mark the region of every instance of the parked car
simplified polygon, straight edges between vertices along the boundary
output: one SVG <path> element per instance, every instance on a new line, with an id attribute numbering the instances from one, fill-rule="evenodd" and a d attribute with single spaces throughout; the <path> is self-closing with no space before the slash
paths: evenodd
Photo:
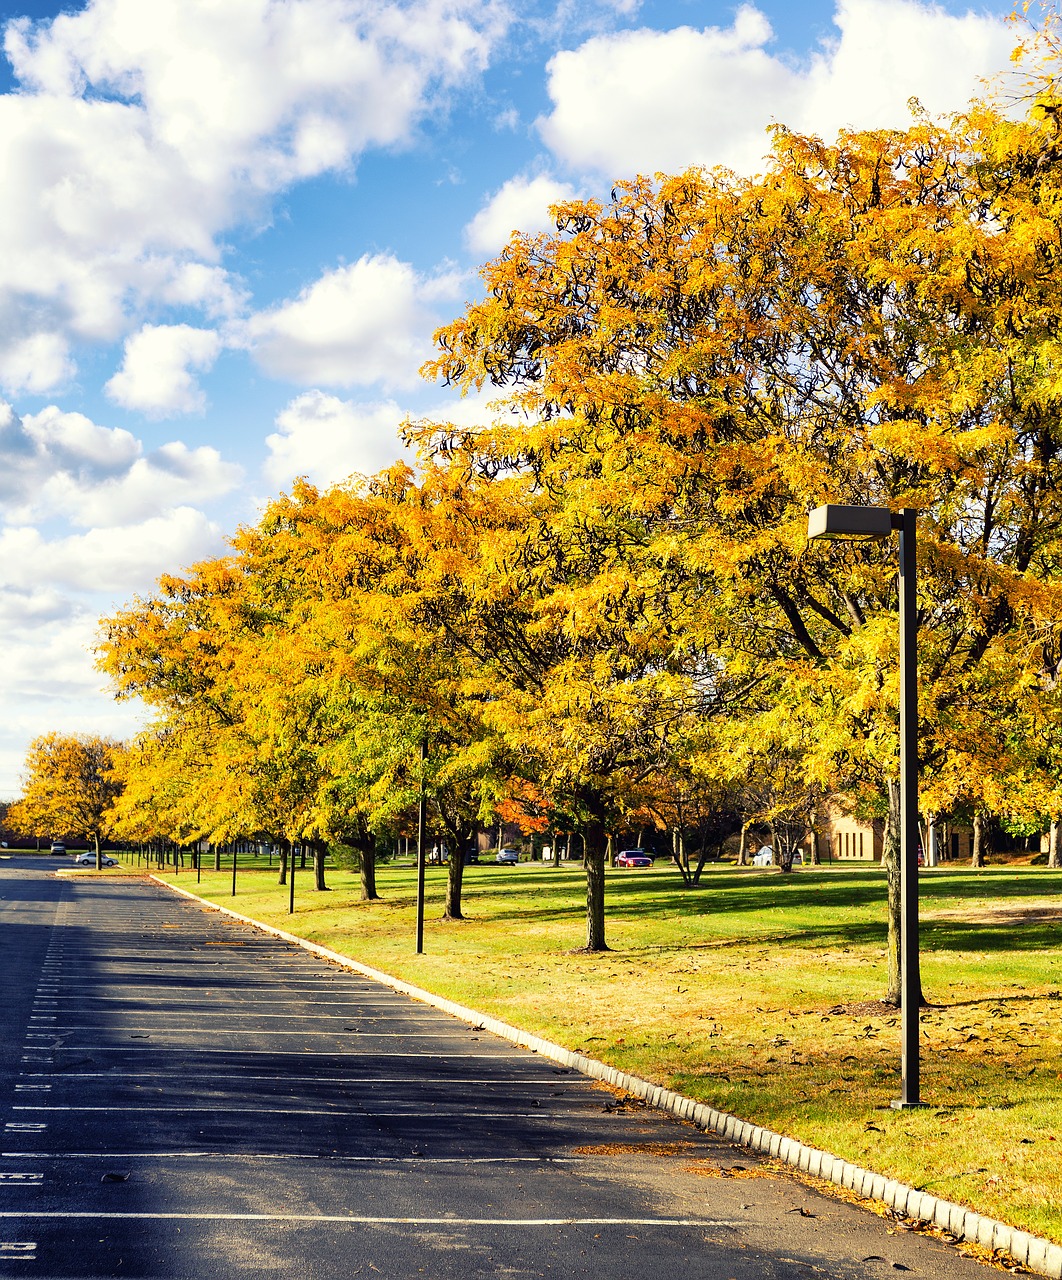
<path id="1" fill-rule="evenodd" d="M 64 843 L 57 841 L 53 841 L 50 848 L 50 854 L 54 856 L 64 856 L 67 851 Z"/>
<path id="2" fill-rule="evenodd" d="M 520 859 L 520 855 L 518 850 L 510 848 L 502 848 L 497 853 L 495 857 L 495 862 L 499 864 L 508 865 L 515 865 L 519 863 Z"/>
<path id="3" fill-rule="evenodd" d="M 758 866 L 768 866 L 773 865 L 773 854 L 770 846 L 763 846 L 755 855 L 752 860 L 753 865 Z M 804 861 L 804 856 L 802 851 L 798 849 L 793 852 L 791 865 L 803 865 Z"/>
<path id="4" fill-rule="evenodd" d="M 653 867 L 654 863 L 652 856 L 642 849 L 621 850 L 615 857 L 615 866 L 621 868 Z"/>
<path id="5" fill-rule="evenodd" d="M 90 866 L 96 866 L 96 857 L 94 853 L 87 851 L 78 855 L 74 859 L 75 865 Z M 118 861 L 106 855 L 102 855 L 101 860 L 101 865 L 105 867 L 119 866 Z"/>

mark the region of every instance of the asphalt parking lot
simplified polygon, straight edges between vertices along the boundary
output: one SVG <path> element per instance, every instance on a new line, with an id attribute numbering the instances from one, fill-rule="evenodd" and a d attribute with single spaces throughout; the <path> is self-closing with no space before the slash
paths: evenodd
<path id="1" fill-rule="evenodd" d="M 864 1210 L 827 1196 L 709 1135 L 619 1098 L 573 1072 L 140 879 L 119 874 L 60 877 L 45 858 L 0 859 L 0 1016 L 6 1029 L 0 1049 L 3 1150 L 0 1154 L 0 1275 L 43 1277 L 365 1277 L 412 1278 L 590 1276 L 620 1280 L 789 1280 L 796 1277 L 861 1280 L 907 1272 L 950 1280 L 984 1280 L 991 1271 L 936 1240 L 893 1228 Z"/>

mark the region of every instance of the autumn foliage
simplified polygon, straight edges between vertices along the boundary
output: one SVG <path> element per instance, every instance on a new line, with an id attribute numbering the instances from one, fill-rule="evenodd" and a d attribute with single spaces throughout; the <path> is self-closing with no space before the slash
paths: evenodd
<path id="1" fill-rule="evenodd" d="M 244 829 L 354 842 L 366 858 L 417 798 L 421 744 L 435 820 L 455 848 L 494 813 L 512 815 L 528 830 L 578 831 L 585 842 L 588 949 L 605 947 L 604 870 L 608 835 L 634 813 L 671 826 L 711 802 L 768 821 L 807 806 L 807 797 L 843 793 L 884 814 L 898 755 L 895 548 L 873 544 L 807 545 L 807 511 L 825 501 L 917 508 L 920 516 L 920 737 L 926 814 L 992 812 L 1030 821 L 1062 815 L 1059 678 L 1062 667 L 1062 275 L 1062 139 L 1052 27 L 1023 50 L 1033 74 L 1020 118 L 980 103 L 945 125 L 916 114 L 908 130 L 842 134 L 834 143 L 777 129 L 767 172 L 752 179 L 717 170 L 618 183 L 608 202 L 572 201 L 556 207 L 556 234 L 517 236 L 483 271 L 484 295 L 442 331 L 425 375 L 467 391 L 492 390 L 495 409 L 475 430 L 437 421 L 406 425 L 421 462 L 320 491 L 301 483 L 234 538 L 229 556 L 160 582 L 158 594 L 107 620 L 102 661 L 121 695 L 142 697 L 158 711 L 128 786 L 173 829 L 218 837 Z M 448 912 L 460 915 L 460 859 L 452 860 Z"/>

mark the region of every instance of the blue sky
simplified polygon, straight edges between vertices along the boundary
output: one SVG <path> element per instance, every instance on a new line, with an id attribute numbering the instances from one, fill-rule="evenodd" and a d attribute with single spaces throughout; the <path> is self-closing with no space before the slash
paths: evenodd
<path id="1" fill-rule="evenodd" d="M 0 673 L 0 798 L 14 796 L 28 741 L 42 731 L 133 733 L 139 712 L 112 702 L 91 664 L 97 620 L 172 571 L 224 549 L 224 537 L 300 474 L 325 484 L 388 464 L 399 452 L 395 428 L 404 416 L 474 416 L 481 410 L 417 379 L 433 330 L 477 294 L 476 266 L 499 251 L 512 229 L 544 230 L 551 199 L 607 193 L 613 179 L 700 164 L 757 169 L 771 120 L 831 136 L 839 127 L 903 126 L 912 94 L 937 113 L 962 108 L 983 76 L 1004 70 L 1014 37 L 1005 6 L 884 0 L 729 5 L 688 0 L 560 0 L 556 5 L 482 0 L 223 0 L 94 0 L 81 6 L 1 5 L 0 141 L 5 191 L 0 206 L 0 617 L 6 658 Z"/>

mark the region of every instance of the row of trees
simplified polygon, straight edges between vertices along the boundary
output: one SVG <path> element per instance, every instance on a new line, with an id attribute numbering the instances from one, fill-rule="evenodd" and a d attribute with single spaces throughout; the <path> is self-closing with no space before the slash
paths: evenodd
<path id="1" fill-rule="evenodd" d="M 669 827 L 725 803 L 767 820 L 798 811 L 809 795 L 839 793 L 888 819 L 887 862 L 895 867 L 897 655 L 894 553 L 875 544 L 807 546 L 806 512 L 826 500 L 919 509 L 923 796 L 929 816 L 961 807 L 1035 825 L 1062 816 L 1062 424 L 1062 284 L 1062 144 L 1055 21 L 1024 50 L 1034 78 L 1019 118 L 980 103 L 944 126 L 917 114 L 908 130 L 843 134 L 832 144 L 777 128 L 768 172 L 751 180 L 718 170 L 618 184 L 609 202 L 572 201 L 556 207 L 556 234 L 515 237 L 483 271 L 485 295 L 442 331 L 426 374 L 458 388 L 497 392 L 490 419 L 474 429 L 434 421 L 406 425 L 421 461 L 321 491 L 300 483 L 233 538 L 230 555 L 201 564 L 106 621 L 101 662 L 121 696 L 146 700 L 157 718 L 125 756 L 125 823 L 218 841 L 252 829 L 300 840 L 342 839 L 359 850 L 368 897 L 376 842 L 414 805 L 423 780 L 452 849 L 499 808 L 528 825 L 578 831 L 586 841 L 587 948 L 605 948 L 604 875 L 607 833 L 639 812 Z M 462 858 L 451 858 L 446 913 L 460 916 Z"/>
<path id="2" fill-rule="evenodd" d="M 27 753 L 23 791 L 17 802 L 6 807 L 5 824 L 21 834 L 51 839 L 68 834 L 90 840 L 96 853 L 97 866 L 101 865 L 102 841 L 114 831 L 115 805 L 121 792 L 120 763 L 124 749 L 118 741 L 93 735 L 68 735 L 49 733 L 34 740 Z"/>

